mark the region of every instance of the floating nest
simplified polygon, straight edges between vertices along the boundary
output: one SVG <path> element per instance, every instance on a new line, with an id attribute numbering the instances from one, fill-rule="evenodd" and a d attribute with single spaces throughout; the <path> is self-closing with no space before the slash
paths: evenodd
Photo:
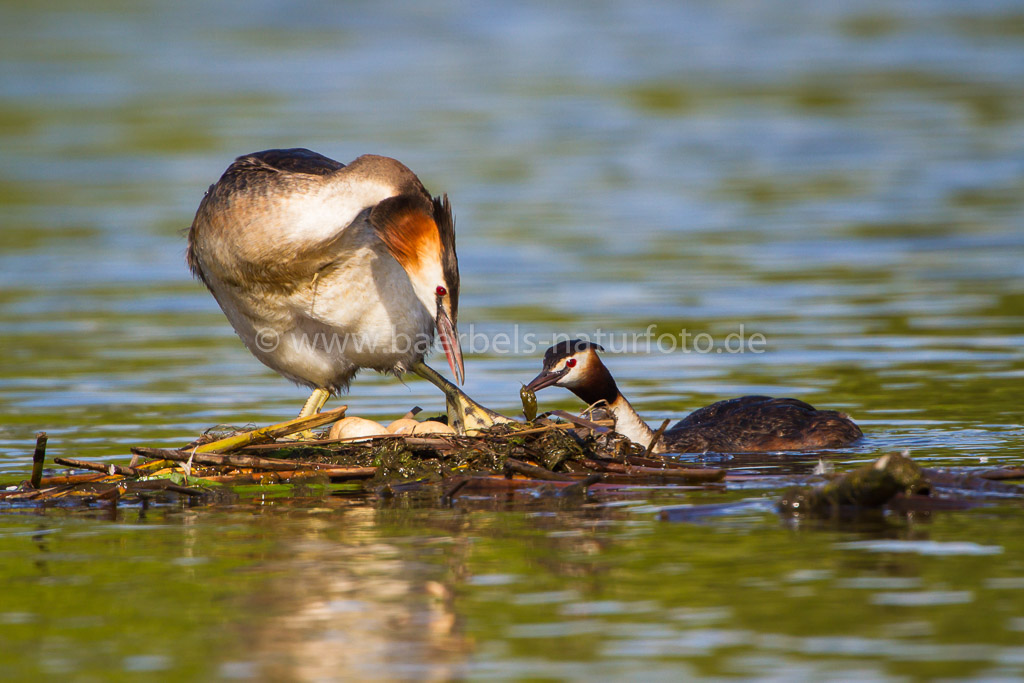
<path id="1" fill-rule="evenodd" d="M 306 484 L 330 485 L 334 490 L 386 494 L 423 487 L 439 488 L 445 498 L 469 493 L 511 490 L 544 484 L 572 492 L 600 483 L 608 485 L 684 483 L 701 484 L 721 482 L 727 473 L 723 469 L 695 467 L 649 452 L 610 430 L 611 421 L 593 421 L 556 410 L 528 423 L 505 423 L 468 435 L 432 432 L 443 430 L 413 428 L 410 432 L 350 437 L 295 440 L 295 435 L 342 420 L 345 406 L 309 417 L 257 429 L 214 428 L 181 449 L 133 447 L 131 464 L 119 465 L 55 457 L 54 464 L 84 471 L 43 477 L 46 435 L 38 436 L 32 479 L 0 491 L 0 503 L 38 505 L 42 503 L 112 501 L 129 498 L 145 500 L 157 491 L 209 502 L 243 487 Z M 416 424 L 444 424 L 444 417 Z M 415 408 L 405 419 L 409 420 L 419 411 Z"/>
<path id="2" fill-rule="evenodd" d="M 532 488 L 561 497 L 584 494 L 594 488 L 605 489 L 672 484 L 717 488 L 758 478 L 767 483 L 779 477 L 688 465 L 674 456 L 654 454 L 613 432 L 609 420 L 587 419 L 556 410 L 528 422 L 503 423 L 468 435 L 453 434 L 442 419 L 415 421 L 416 408 L 405 417 L 407 432 L 341 437 L 337 428 L 309 439 L 296 437 L 343 420 L 346 408 L 341 408 L 259 429 L 214 428 L 180 449 L 134 447 L 128 466 L 55 457 L 52 462 L 73 471 L 44 476 L 46 433 L 38 435 L 31 479 L 0 487 L 0 506 L 13 507 L 96 504 L 147 503 L 152 499 L 183 498 L 195 504 L 233 502 L 245 495 L 295 495 L 298 486 L 327 488 L 331 494 L 369 494 L 385 496 L 420 490 L 449 501 L 461 495 L 494 495 Z M 1024 469 L 946 471 L 921 468 L 905 455 L 889 454 L 846 474 L 792 477 L 775 484 L 781 488 L 796 480 L 815 485 L 789 488 L 780 497 L 778 511 L 786 516 L 839 519 L 864 511 L 922 511 L 971 507 L 986 495 L 1024 496 L 1024 488 L 998 480 L 1024 479 Z M 685 520 L 700 512 L 700 505 L 662 509 L 662 520 Z"/>

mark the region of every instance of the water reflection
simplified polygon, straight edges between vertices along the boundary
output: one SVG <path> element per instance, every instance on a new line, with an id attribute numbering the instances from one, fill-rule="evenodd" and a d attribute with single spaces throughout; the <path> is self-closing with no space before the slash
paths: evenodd
<path id="1" fill-rule="evenodd" d="M 891 676 L 902 670 L 900 662 L 942 662 L 962 672 L 978 670 L 967 663 L 1016 668 L 1014 649 L 980 643 L 1015 622 L 982 625 L 999 589 L 1012 586 L 1005 581 L 994 582 L 979 543 L 928 540 L 934 533 L 949 539 L 948 520 L 890 528 L 887 540 L 841 541 L 845 535 L 827 530 L 791 536 L 770 515 L 752 514 L 734 527 L 650 524 L 611 506 L 589 507 L 557 515 L 540 511 L 526 516 L 481 514 L 477 504 L 448 511 L 347 510 L 344 529 L 326 514 L 288 522 L 295 540 L 286 544 L 282 559 L 266 569 L 273 578 L 259 605 L 276 616 L 257 626 L 259 672 L 311 681 L 339 674 L 443 678 L 480 675 L 523 677 L 559 671 L 568 676 L 594 674 L 592 658 L 608 659 L 610 671 L 657 674 L 698 665 L 703 674 L 730 675 L 824 671 L 827 666 Z M 901 552 L 910 547 L 942 562 L 970 562 L 971 571 L 952 573 Z M 973 627 L 964 630 L 923 609 L 953 609 Z M 842 606 L 848 618 L 839 624 L 829 616 Z M 831 538 L 842 551 L 836 563 L 829 548 Z M 878 609 L 908 610 L 907 614 L 884 616 Z M 679 556 L 680 541 L 695 552 Z"/>
<path id="2" fill-rule="evenodd" d="M 0 619 L 13 642 L 35 628 L 51 635 L 33 647 L 50 673 L 91 670 L 116 660 L 124 671 L 176 671 L 198 663 L 225 678 L 311 680 L 357 677 L 449 679 L 470 676 L 599 675 L 598 660 L 621 674 L 661 675 L 672 669 L 704 675 L 781 675 L 829 666 L 900 676 L 903 662 L 917 662 L 926 676 L 942 663 L 964 676 L 998 666 L 1023 675 L 1013 644 L 1022 616 L 1006 593 L 1020 588 L 1024 547 L 1013 532 L 1021 510 L 980 508 L 971 516 L 942 511 L 896 515 L 872 524 L 788 523 L 775 516 L 773 499 L 755 491 L 653 487 L 568 502 L 527 495 L 498 500 L 465 495 L 448 507 L 403 494 L 376 505 L 359 498 L 335 497 L 239 503 L 232 509 L 119 510 L 102 526 L 78 516 L 7 517 L 0 532 L 0 557 L 7 557 L 5 581 L 29 589 L 10 596 Z M 89 642 L 114 623 L 157 629 L 167 638 L 120 639 L 105 646 L 105 657 L 86 657 Z M 698 514 L 684 522 L 658 522 L 655 511 L 685 503 Z M 37 601 L 44 589 L 67 608 Z M 17 659 L 21 671 L 33 670 L 26 660 Z"/>
<path id="3" fill-rule="evenodd" d="M 275 618 L 256 622 L 246 638 L 255 644 L 253 650 L 261 678 L 300 680 L 329 680 L 342 676 L 348 678 L 413 678 L 419 680 L 451 680 L 471 647 L 453 608 L 454 595 L 464 568 L 465 541 L 440 536 L 401 539 L 402 548 L 374 534 L 379 513 L 370 507 L 346 510 L 342 520 L 313 516 L 289 524 L 290 539 L 286 544 L 286 559 L 264 568 L 274 578 L 247 610 L 273 614 Z M 339 521 L 346 527 L 342 544 L 336 537 Z M 412 547 L 419 558 L 408 557 Z"/>

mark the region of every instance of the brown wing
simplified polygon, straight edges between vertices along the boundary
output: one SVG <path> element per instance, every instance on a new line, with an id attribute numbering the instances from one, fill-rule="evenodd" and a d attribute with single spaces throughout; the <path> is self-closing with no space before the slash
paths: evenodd
<path id="1" fill-rule="evenodd" d="M 218 181 L 208 189 L 201 202 L 194 221 L 189 231 L 186 261 L 191 271 L 205 283 L 206 279 L 197 252 L 198 245 L 197 234 L 201 222 L 208 222 L 217 211 L 229 205 L 234 197 L 253 192 L 263 194 L 269 193 L 285 184 L 300 187 L 303 183 L 316 182 L 317 178 L 328 175 L 342 169 L 345 165 L 325 156 L 304 148 L 271 149 L 240 156 L 231 164 Z"/>
<path id="2" fill-rule="evenodd" d="M 748 396 L 716 403 L 696 411 L 673 427 L 665 436 L 665 440 L 671 449 L 681 452 L 734 452 L 808 449 L 841 447 L 849 444 L 864 436 L 858 426 L 845 415 L 834 411 L 823 411 L 797 399 L 760 396 Z"/>

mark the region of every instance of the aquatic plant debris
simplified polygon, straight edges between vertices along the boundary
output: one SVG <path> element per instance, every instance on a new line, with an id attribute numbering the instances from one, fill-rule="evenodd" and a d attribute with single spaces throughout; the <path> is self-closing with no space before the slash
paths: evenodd
<path id="1" fill-rule="evenodd" d="M 274 486 L 322 485 L 333 494 L 374 493 L 385 495 L 436 485 L 449 500 L 453 495 L 544 487 L 559 489 L 559 495 L 582 493 L 591 485 L 720 484 L 727 474 L 724 469 L 692 466 L 670 457 L 654 455 L 610 430 L 611 421 L 595 422 L 557 411 L 568 420 L 558 422 L 551 413 L 526 423 L 501 424 L 471 435 L 412 431 L 361 437 L 291 441 L 291 436 L 344 419 L 346 407 L 257 429 L 213 429 L 183 448 L 132 447 L 130 465 L 56 457 L 53 463 L 86 472 L 38 476 L 0 492 L 0 504 L 43 505 L 57 501 L 108 502 L 145 500 L 156 492 L 211 503 L 254 485 L 267 489 Z M 415 408 L 402 419 L 415 421 Z M 443 422 L 443 415 L 425 423 Z"/>
<path id="2" fill-rule="evenodd" d="M 523 407 L 524 416 L 527 422 L 532 422 L 536 419 L 537 411 L 537 398 L 535 392 L 531 390 L 524 385 L 520 390 L 520 396 Z"/>
<path id="3" fill-rule="evenodd" d="M 882 456 L 874 462 L 834 478 L 821 488 L 795 487 L 786 491 L 779 502 L 779 511 L 785 514 L 806 514 L 814 516 L 835 516 L 845 509 L 876 509 L 882 507 L 899 494 L 912 495 L 929 493 L 929 484 L 920 467 L 906 455 L 891 453 Z"/>
<path id="4" fill-rule="evenodd" d="M 327 431 L 310 440 L 296 440 L 294 435 L 329 426 L 346 417 L 346 407 L 261 428 L 214 427 L 183 448 L 132 447 L 129 465 L 56 456 L 52 462 L 71 471 L 44 473 L 46 434 L 38 434 L 31 479 L 0 487 L 0 506 L 19 507 L 188 501 L 191 505 L 233 502 L 245 496 L 293 497 L 316 486 L 321 494 L 390 496 L 420 491 L 447 503 L 460 496 L 492 496 L 524 494 L 582 501 L 589 492 L 651 486 L 717 488 L 765 483 L 770 490 L 796 481 L 822 481 L 824 485 L 791 488 L 782 493 L 776 507 L 783 516 L 841 518 L 852 511 L 883 510 L 900 512 L 966 509 L 981 504 L 986 497 L 1024 497 L 1024 488 L 1003 480 L 1024 477 L 1024 469 L 948 470 L 921 469 L 907 454 L 888 454 L 846 474 L 833 474 L 817 467 L 812 475 L 781 477 L 741 468 L 729 473 L 725 468 L 693 465 L 674 455 L 655 454 L 613 432 L 611 420 L 586 418 L 555 410 L 528 422 L 503 423 L 467 436 L 415 427 L 444 424 L 444 415 L 417 422 L 415 408 L 398 421 L 417 423 L 403 432 L 329 439 Z M 660 509 L 662 520 L 691 521 L 702 517 L 692 505 Z M 729 462 L 729 456 L 716 456 L 715 463 Z"/>
<path id="5" fill-rule="evenodd" d="M 888 453 L 872 462 L 846 473 L 834 474 L 828 468 L 814 467 L 813 479 L 824 479 L 823 485 L 793 486 L 783 491 L 775 506 L 777 512 L 787 518 L 812 518 L 846 522 L 862 521 L 888 513 L 902 513 L 965 510 L 982 505 L 986 499 L 1007 497 L 1024 498 L 1024 487 L 1006 483 L 1002 480 L 1024 478 L 1024 470 L 1018 468 L 956 471 L 922 468 L 905 453 Z M 721 505 L 664 507 L 658 514 L 663 521 L 697 521 L 711 514 L 737 513 L 748 501 Z M 737 473 L 726 475 L 726 483 L 748 484 L 753 480 L 765 480 L 773 477 Z"/>

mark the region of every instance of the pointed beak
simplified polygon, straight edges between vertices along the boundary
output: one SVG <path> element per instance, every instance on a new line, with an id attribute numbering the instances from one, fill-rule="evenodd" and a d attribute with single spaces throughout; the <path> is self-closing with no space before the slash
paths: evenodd
<path id="1" fill-rule="evenodd" d="M 463 360 L 458 332 L 447 311 L 439 304 L 436 322 L 437 330 L 451 370 L 458 384 L 463 384 L 465 375 Z"/>
<path id="2" fill-rule="evenodd" d="M 553 371 L 544 370 L 533 379 L 526 387 L 527 390 L 535 392 L 547 387 L 553 385 L 566 374 L 566 370 L 551 372 Z"/>

